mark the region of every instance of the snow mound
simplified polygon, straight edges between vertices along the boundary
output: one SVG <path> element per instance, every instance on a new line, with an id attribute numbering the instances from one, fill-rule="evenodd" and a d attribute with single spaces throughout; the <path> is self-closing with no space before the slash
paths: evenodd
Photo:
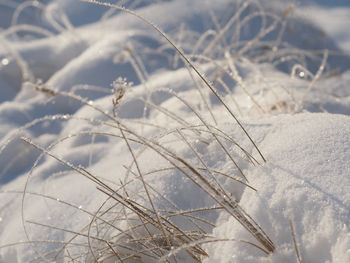
<path id="1" fill-rule="evenodd" d="M 109 8 L 105 1 L 96 6 L 96 1 L 51 0 L 33 1 L 4 0 L 0 5 L 0 133 L 0 263 L 45 262 L 269 262 L 328 262 L 341 263 L 350 262 L 350 177 L 350 67 L 348 26 L 344 22 L 350 15 L 350 7 L 334 8 L 312 5 L 302 6 L 293 1 L 188 0 L 158 1 L 140 0 L 116 1 L 135 11 L 137 15 L 122 8 Z M 170 42 L 157 31 L 158 27 L 169 36 Z"/>
<path id="2" fill-rule="evenodd" d="M 243 194 L 240 202 L 249 214 L 258 221 L 261 225 L 270 235 L 273 240 L 278 240 L 276 253 L 267 258 L 253 248 L 244 244 L 222 243 L 213 249 L 213 257 L 208 261 L 223 262 L 295 262 L 296 258 L 290 226 L 289 219 L 293 221 L 296 239 L 303 262 L 346 262 L 350 260 L 349 246 L 350 242 L 349 229 L 350 194 L 347 190 L 350 183 L 348 174 L 350 167 L 349 159 L 350 147 L 350 117 L 341 115 L 317 114 L 304 113 L 294 116 L 288 115 L 254 121 L 250 121 L 247 126 L 252 134 L 261 139 L 259 144 L 269 161 L 264 165 L 253 170 L 249 174 L 249 179 L 258 190 L 257 193 L 246 190 Z M 218 225 L 214 231 L 219 237 L 226 238 L 249 239 L 245 232 L 232 220 L 224 216 L 218 220 Z"/>

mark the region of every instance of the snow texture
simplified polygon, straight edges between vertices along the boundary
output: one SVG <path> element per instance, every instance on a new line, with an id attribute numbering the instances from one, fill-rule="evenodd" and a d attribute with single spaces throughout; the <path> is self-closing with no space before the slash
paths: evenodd
<path id="1" fill-rule="evenodd" d="M 350 6 L 347 1 L 273 1 L 133 0 L 112 2 L 133 10 L 165 32 L 202 75 L 197 74 L 153 27 L 132 14 L 83 1 L 69 0 L 48 0 L 32 1 L 2 0 L 0 6 L 0 187 L 0 263 L 49 262 L 157 262 L 161 260 L 172 262 L 269 262 L 350 263 L 350 72 Z M 239 209 L 259 226 L 274 246 L 273 253 L 233 216 Z M 255 143 L 256 147 L 224 106 L 229 107 Z M 209 81 L 215 92 L 208 89 L 201 76 Z M 164 230 L 173 238 L 164 239 Z M 163 219 L 164 228 L 155 226 Z M 155 251 L 141 252 L 155 246 Z"/>

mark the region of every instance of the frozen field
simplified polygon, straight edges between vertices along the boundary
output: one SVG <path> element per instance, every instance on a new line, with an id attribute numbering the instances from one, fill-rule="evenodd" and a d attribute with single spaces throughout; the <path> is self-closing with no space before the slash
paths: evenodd
<path id="1" fill-rule="evenodd" d="M 340 263 L 350 262 L 350 3 L 343 1 L 233 0 L 129 0 L 106 2 L 67 0 L 42 0 L 36 1 L 0 0 L 0 263 L 57 262 L 85 262 L 90 263 L 135 262 Z"/>

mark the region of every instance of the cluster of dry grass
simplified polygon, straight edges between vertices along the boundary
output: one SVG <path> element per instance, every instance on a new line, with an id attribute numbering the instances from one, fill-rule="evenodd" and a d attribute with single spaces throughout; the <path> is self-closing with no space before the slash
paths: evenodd
<path id="1" fill-rule="evenodd" d="M 286 20 L 293 10 L 293 5 L 286 7 L 279 15 L 266 12 L 259 1 L 238 1 L 235 11 L 225 24 L 220 24 L 217 17 L 208 10 L 216 28 L 203 33 L 198 39 L 191 52 L 185 52 L 160 29 L 149 21 L 133 11 L 120 6 L 91 0 L 81 1 L 103 6 L 124 12 L 141 20 L 159 34 L 165 45 L 160 50 L 176 50 L 173 61 L 181 59 L 183 65 L 187 69 L 203 105 L 201 110 L 192 105 L 189 99 L 166 88 L 160 90 L 174 98 L 190 112 L 196 124 L 191 123 L 177 112 L 155 104 L 150 99 L 152 92 L 144 102 L 143 121 L 136 122 L 118 117 L 118 109 L 123 105 L 125 93 L 131 86 L 125 79 L 118 79 L 113 85 L 113 95 L 110 112 L 73 92 L 65 92 L 52 89 L 45 84 L 30 80 L 32 88 L 52 98 L 61 97 L 72 100 L 99 113 L 102 118 L 84 118 L 71 115 L 54 115 L 35 120 L 20 129 L 0 148 L 0 152 L 24 130 L 47 120 L 60 120 L 82 121 L 90 125 L 90 131 L 83 131 L 60 138 L 47 147 L 42 147 L 26 137 L 20 138 L 41 152 L 29 173 L 25 189 L 21 192 L 23 205 L 28 196 L 36 196 L 56 202 L 89 215 L 91 219 L 89 223 L 79 226 L 79 231 L 61 228 L 38 221 L 28 221 L 23 213 L 22 223 L 31 247 L 37 253 L 32 262 L 52 262 L 61 258 L 66 262 L 199 262 L 209 256 L 203 248 L 203 244 L 214 242 L 243 242 L 267 254 L 275 252 L 275 244 L 254 219 L 243 210 L 238 201 L 226 188 L 223 182 L 229 180 L 234 184 L 253 191 L 257 191 L 249 183 L 242 167 L 258 165 L 266 161 L 259 149 L 237 117 L 244 114 L 237 102 L 230 86 L 233 82 L 239 90 L 249 98 L 256 112 L 267 113 L 273 110 L 285 111 L 288 104 L 294 104 L 293 111 L 298 110 L 300 103 L 290 94 L 289 100 L 275 105 L 266 105 L 256 99 L 239 72 L 236 61 L 243 61 L 247 56 L 257 62 L 272 61 L 276 66 L 287 58 L 300 59 L 300 64 L 293 68 L 294 76 L 300 68 L 306 72 L 301 60 L 311 54 L 300 50 L 291 56 L 286 56 L 287 46 L 282 41 L 282 36 L 286 26 Z M 111 182 L 96 174 L 91 173 L 88 167 L 73 164 L 59 157 L 53 150 L 56 146 L 72 138 L 86 135 L 111 137 L 123 142 L 131 159 L 131 163 L 125 166 L 125 179 L 120 182 Z M 88 211 L 77 205 L 40 193 L 30 192 L 27 188 L 31 177 L 43 157 L 50 157 L 94 183 L 97 191 L 105 195 L 105 199 L 96 211 Z M 154 177 L 161 177 L 175 172 L 186 178 L 200 190 L 201 195 L 212 198 L 213 206 L 185 210 L 167 197 L 167 193 L 159 191 L 153 184 Z M 215 215 L 222 210 L 237 220 L 253 237 L 254 242 L 241 240 L 216 238 L 211 232 L 215 225 Z M 217 126 L 218 122 L 211 108 L 210 97 L 214 97 L 230 117 L 232 124 L 240 126 L 245 144 L 252 145 L 246 149 Z M 224 170 L 214 169 L 209 161 L 205 159 L 196 147 L 197 142 L 214 144 L 234 168 L 229 174 Z M 66 233 L 70 238 L 64 241 L 32 240 L 29 233 L 29 225 L 54 229 Z M 131 48 L 127 48 L 122 56 L 130 62 L 143 85 L 147 86 L 147 74 L 143 62 Z M 241 30 L 255 18 L 262 23 L 254 38 L 240 42 Z M 145 117 L 149 108 L 166 116 L 172 124 L 162 126 Z M 323 72 L 327 57 L 325 52 L 320 69 L 315 75 L 308 73 L 312 79 L 309 88 L 314 84 Z M 160 160 L 161 166 L 145 168 L 144 159 L 146 155 Z M 36 246 L 43 242 L 52 242 L 57 245 L 54 250 L 43 253 Z M 182 145 L 192 157 L 185 156 L 173 150 L 174 142 Z M 17 26 L 10 30 L 30 30 L 47 35 L 50 33 L 37 28 Z M 207 78 L 201 71 L 201 64 L 209 64 L 214 69 Z M 275 32 L 277 37 L 273 42 L 262 41 L 270 32 Z M 153 128 L 152 136 L 148 136 L 141 132 L 143 127 Z M 228 94 L 225 98 L 217 91 L 218 87 Z M 115 62 L 119 61 L 121 54 L 114 58 Z M 26 67 L 18 60 L 24 72 Z M 274 94 L 278 94 L 279 90 L 271 89 Z"/>

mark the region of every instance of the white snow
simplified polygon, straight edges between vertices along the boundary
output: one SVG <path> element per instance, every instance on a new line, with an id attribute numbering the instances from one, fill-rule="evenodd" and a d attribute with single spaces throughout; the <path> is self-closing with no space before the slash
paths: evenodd
<path id="1" fill-rule="evenodd" d="M 232 262 L 230 255 L 238 262 L 296 262 L 295 250 L 290 245 L 292 241 L 289 224 L 289 217 L 293 220 L 302 259 L 306 262 L 348 262 L 350 258 L 349 251 L 350 238 L 349 233 L 349 205 L 350 195 L 348 190 L 350 181 L 348 174 L 350 167 L 348 159 L 350 135 L 349 131 L 350 121 L 348 116 L 311 113 L 304 113 L 293 116 L 286 115 L 275 118 L 265 118 L 253 121 L 246 125 L 256 138 L 261 138 L 260 146 L 269 161 L 264 166 L 251 170 L 250 179 L 259 192 L 245 191 L 240 201 L 248 213 L 259 222 L 264 229 L 270 233 L 273 240 L 279 240 L 279 249 L 269 258 L 256 254 L 255 250 L 244 245 L 222 244 L 213 249 L 213 262 Z M 219 226 L 214 230 L 218 236 L 249 238 L 245 232 L 238 228 L 235 222 L 225 216 L 220 219 Z"/>
<path id="2" fill-rule="evenodd" d="M 298 262 L 297 249 L 302 262 L 350 263 L 350 36 L 349 32 L 350 6 L 344 3 L 313 1 L 306 5 L 290 1 L 261 1 L 145 0 L 113 1 L 133 10 L 159 27 L 187 56 L 200 55 L 191 57 L 196 68 L 216 89 L 220 97 L 240 121 L 266 160 L 260 154 L 240 126 L 193 70 L 185 66 L 179 55 L 153 27 L 131 14 L 75 0 L 53 0 L 31 1 L 4 0 L 0 4 L 0 165 L 0 263 L 45 262 L 156 262 L 160 259 L 176 262 Z M 266 253 L 270 246 L 262 243 L 234 218 L 240 211 L 235 202 L 245 211 L 247 220 L 257 224 L 274 245 L 274 252 Z M 266 33 L 275 18 L 278 26 Z M 156 227 L 158 219 L 163 221 L 164 229 Z M 222 29 L 223 37 L 211 43 Z M 126 260 L 120 259 L 132 254 L 137 255 Z M 164 239 L 164 231 L 173 238 Z M 205 34 L 200 46 L 195 45 Z M 237 9 L 243 12 L 236 19 Z"/>

